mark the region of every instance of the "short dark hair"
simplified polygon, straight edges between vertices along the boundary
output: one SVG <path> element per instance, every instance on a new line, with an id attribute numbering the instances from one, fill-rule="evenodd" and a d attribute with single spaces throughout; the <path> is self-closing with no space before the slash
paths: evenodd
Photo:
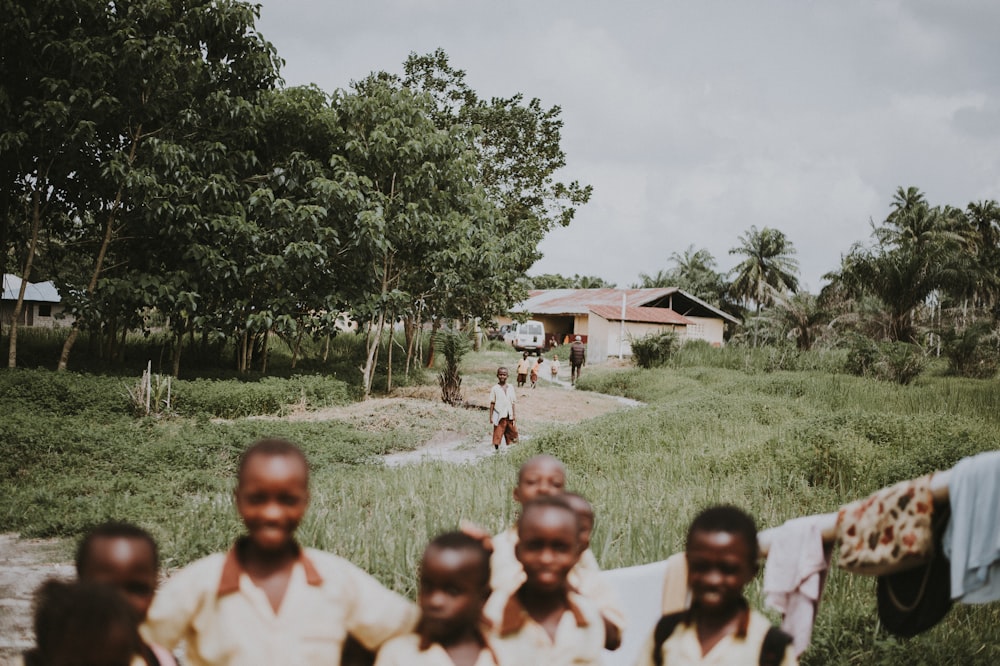
<path id="1" fill-rule="evenodd" d="M 580 529 L 580 517 L 568 500 L 563 495 L 555 495 L 551 496 L 542 496 L 534 499 L 524 505 L 517 522 L 518 531 L 520 532 L 520 528 L 523 521 L 526 516 L 533 511 L 546 508 L 555 508 L 567 511 L 572 515 L 577 531 Z"/>
<path id="2" fill-rule="evenodd" d="M 575 492 L 566 492 L 561 494 L 575 511 L 578 507 L 585 508 L 593 519 L 594 516 L 594 511 L 593 504 L 582 495 Z"/>
<path id="3" fill-rule="evenodd" d="M 138 632 L 138 617 L 124 596 L 112 586 L 86 581 L 67 582 L 51 579 L 42 584 L 35 594 L 34 625 L 37 649 L 35 656 L 39 663 L 49 663 L 53 658 L 67 653 L 85 657 L 103 644 L 115 627 L 124 627 L 132 634 L 130 638 L 133 643 L 133 654 L 140 654 L 141 642 Z"/>
<path id="4" fill-rule="evenodd" d="M 692 535 L 696 532 L 722 532 L 736 535 L 743 538 L 748 548 L 752 564 L 756 567 L 759 556 L 759 548 L 755 521 L 749 514 L 737 507 L 730 505 L 716 505 L 708 508 L 700 512 L 692 522 L 688 530 L 686 541 L 686 548 L 690 547 L 692 540 Z"/>
<path id="5" fill-rule="evenodd" d="M 257 441 L 244 451 L 239 461 L 237 478 L 238 482 L 242 477 L 249 460 L 257 456 L 281 457 L 288 456 L 301 460 L 306 471 L 306 478 L 308 482 L 309 466 L 307 458 L 299 446 L 287 440 L 280 438 L 264 438 Z"/>
<path id="6" fill-rule="evenodd" d="M 81 576 L 89 563 L 91 555 L 91 551 L 94 541 L 100 538 L 120 538 L 141 540 L 149 544 L 153 555 L 155 570 L 159 571 L 159 553 L 156 541 L 147 531 L 131 523 L 113 521 L 97 525 L 85 535 L 78 545 L 75 557 L 75 565 L 77 576 Z"/>
<path id="7" fill-rule="evenodd" d="M 523 479 L 524 473 L 534 465 L 541 461 L 554 462 L 562 469 L 564 477 L 566 476 L 566 471 L 565 464 L 557 458 L 549 454 L 539 454 L 530 458 L 519 467 L 517 479 L 519 486 Z"/>
<path id="8" fill-rule="evenodd" d="M 480 560 L 480 577 L 479 582 L 484 586 L 488 586 L 490 579 L 490 560 L 491 554 L 485 546 L 482 540 L 460 531 L 453 531 L 440 534 L 429 542 L 425 550 L 425 556 L 432 549 L 470 551 Z"/>

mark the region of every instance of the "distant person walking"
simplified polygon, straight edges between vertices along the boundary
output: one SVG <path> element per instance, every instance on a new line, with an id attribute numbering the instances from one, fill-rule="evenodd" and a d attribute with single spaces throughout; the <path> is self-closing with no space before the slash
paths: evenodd
<path id="1" fill-rule="evenodd" d="M 518 387 L 523 387 L 527 381 L 533 364 L 529 358 L 529 354 L 525 351 L 522 358 L 517 365 L 516 372 L 517 376 L 516 379 Z"/>
<path id="2" fill-rule="evenodd" d="M 575 385 L 576 380 L 579 378 L 582 367 L 586 361 L 586 351 L 585 346 L 580 335 L 576 335 L 573 342 L 570 347 L 569 358 L 571 369 L 571 383 Z"/>

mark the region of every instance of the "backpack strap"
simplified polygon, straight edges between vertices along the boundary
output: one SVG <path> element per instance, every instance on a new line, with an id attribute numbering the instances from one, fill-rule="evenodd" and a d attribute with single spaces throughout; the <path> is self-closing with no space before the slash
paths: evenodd
<path id="1" fill-rule="evenodd" d="M 792 643 L 792 637 L 777 627 L 771 626 L 767 632 L 762 643 L 759 659 L 759 666 L 780 666 L 788 646 Z"/>
<path id="2" fill-rule="evenodd" d="M 663 661 L 662 646 L 686 615 L 686 611 L 681 611 L 662 616 L 658 622 L 654 630 L 654 641 L 652 658 L 655 666 L 663 666 Z"/>

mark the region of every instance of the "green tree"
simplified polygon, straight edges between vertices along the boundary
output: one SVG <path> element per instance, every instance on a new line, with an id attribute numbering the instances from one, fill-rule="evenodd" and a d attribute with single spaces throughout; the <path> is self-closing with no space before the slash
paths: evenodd
<path id="1" fill-rule="evenodd" d="M 893 209 L 883 223 L 873 229 L 872 245 L 855 244 L 842 259 L 840 271 L 827 275 L 847 294 L 856 299 L 869 295 L 879 299 L 884 309 L 884 322 L 880 335 L 892 341 L 915 342 L 919 339 L 914 314 L 932 295 L 942 292 L 960 292 L 966 289 L 972 275 L 961 227 L 963 223 L 959 210 L 930 207 L 921 193 L 914 188 L 899 188 L 894 199 Z"/>
<path id="2" fill-rule="evenodd" d="M 746 302 L 753 301 L 759 314 L 761 307 L 772 304 L 774 292 L 794 292 L 798 290 L 798 263 L 793 257 L 795 250 L 792 244 L 781 231 L 766 227 L 760 230 L 753 226 L 748 232 L 739 237 L 740 246 L 730 249 L 730 253 L 746 257 L 731 271 L 734 276 L 730 289 L 732 296 Z"/>

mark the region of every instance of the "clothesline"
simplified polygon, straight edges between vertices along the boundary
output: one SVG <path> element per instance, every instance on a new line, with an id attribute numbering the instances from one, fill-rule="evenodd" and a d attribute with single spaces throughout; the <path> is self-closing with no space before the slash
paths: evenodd
<path id="1" fill-rule="evenodd" d="M 951 473 L 951 469 L 935 472 L 930 483 L 932 493 L 935 501 L 943 502 L 948 500 L 949 495 L 948 484 Z M 820 527 L 824 543 L 830 543 L 836 540 L 838 511 L 814 516 Z M 774 527 L 759 532 L 758 541 L 761 557 L 767 557 L 775 534 L 779 527 Z"/>

